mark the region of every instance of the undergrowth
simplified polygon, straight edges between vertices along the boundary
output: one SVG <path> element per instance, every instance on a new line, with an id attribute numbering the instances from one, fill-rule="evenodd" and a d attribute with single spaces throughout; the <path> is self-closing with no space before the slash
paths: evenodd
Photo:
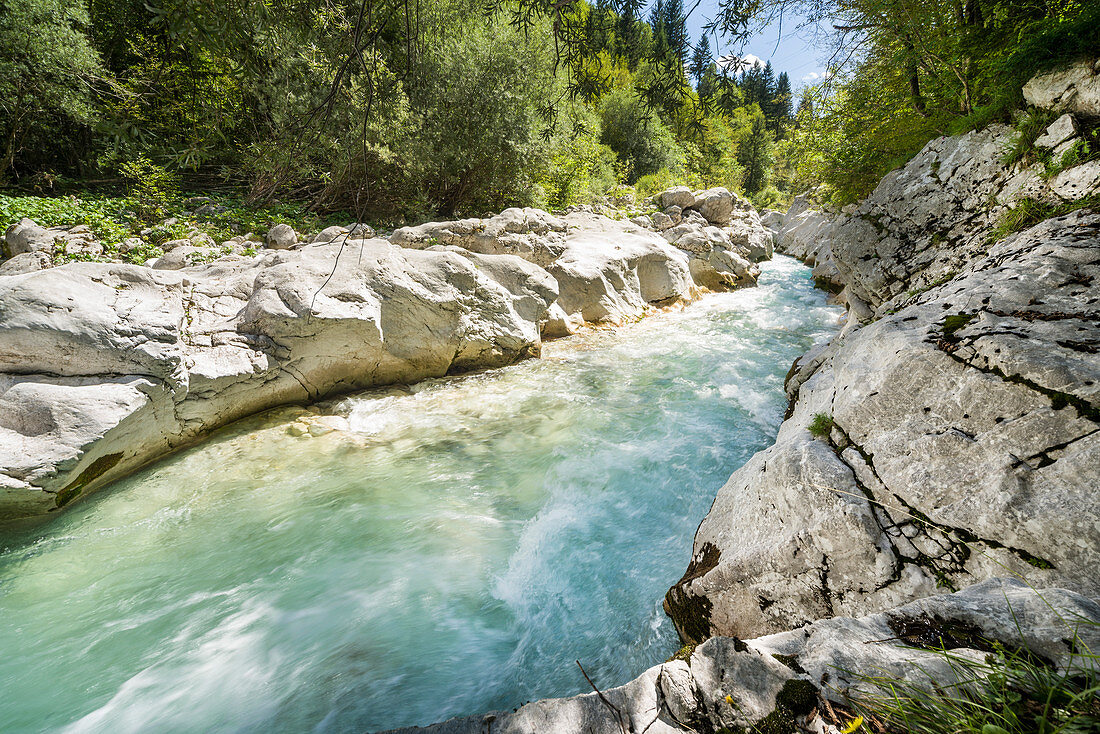
<path id="1" fill-rule="evenodd" d="M 27 217 L 42 227 L 86 225 L 107 250 L 115 249 L 125 238 L 140 237 L 152 248 L 172 239 L 183 239 L 197 233 L 207 235 L 218 244 L 237 235 L 253 233 L 262 235 L 276 223 L 288 223 L 300 232 L 318 231 L 331 224 L 347 224 L 355 219 L 354 215 L 343 212 L 322 217 L 297 204 L 284 204 L 257 208 L 249 206 L 239 197 L 221 194 L 197 197 L 166 193 L 161 189 L 139 186 L 128 196 L 71 195 L 56 197 L 0 195 L 0 235 L 11 225 Z"/>
<path id="2" fill-rule="evenodd" d="M 1006 210 L 990 234 L 990 242 L 996 242 L 1011 234 L 1022 231 L 1047 219 L 1065 215 L 1078 210 L 1088 208 L 1100 208 L 1100 194 L 1096 194 L 1074 201 L 1064 202 L 1056 205 L 1047 203 L 1031 198 L 1020 199 L 1014 208 Z"/>
<path id="3" fill-rule="evenodd" d="M 875 721 L 877 731 L 914 734 L 1079 734 L 1100 731 L 1100 657 L 1088 650 L 1075 632 L 1071 644 L 1072 654 L 1063 666 L 1057 667 L 1025 648 L 1014 649 L 997 642 L 987 641 L 992 652 L 980 659 L 966 657 L 944 649 L 934 651 L 949 664 L 958 683 L 946 685 L 929 685 L 930 681 L 866 675 L 856 676 L 870 692 L 853 696 L 853 705 L 866 721 Z M 861 731 L 872 731 L 866 724 Z M 1097 624 L 1085 621 L 1089 627 Z"/>

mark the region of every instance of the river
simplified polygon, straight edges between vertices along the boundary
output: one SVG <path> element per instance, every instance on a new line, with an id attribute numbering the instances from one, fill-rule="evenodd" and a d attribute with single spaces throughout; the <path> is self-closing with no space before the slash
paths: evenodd
<path id="1" fill-rule="evenodd" d="M 785 405 L 782 378 L 796 356 L 834 332 L 841 309 L 827 305 L 803 265 L 779 256 L 764 266 L 759 288 L 706 296 L 695 304 L 616 329 L 600 329 L 546 345 L 543 358 L 498 370 L 356 395 L 342 401 L 353 431 L 314 437 L 291 437 L 285 410 L 250 418 L 83 501 L 52 520 L 6 530 L 0 544 L 0 728 L 4 732 L 360 732 L 429 722 L 588 690 L 575 659 L 602 688 L 622 684 L 677 650 L 676 634 L 660 608 L 661 596 L 686 568 L 695 529 L 727 476 L 775 437 Z"/>

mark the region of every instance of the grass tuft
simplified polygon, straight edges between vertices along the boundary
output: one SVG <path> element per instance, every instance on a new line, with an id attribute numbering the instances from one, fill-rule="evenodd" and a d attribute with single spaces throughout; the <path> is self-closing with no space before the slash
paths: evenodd
<path id="1" fill-rule="evenodd" d="M 936 685 L 926 681 L 862 675 L 856 676 L 870 692 L 853 696 L 854 707 L 866 717 L 885 723 L 885 731 L 915 734 L 1081 734 L 1100 731 L 1100 658 L 1077 644 L 1070 647 L 1075 651 L 1065 665 L 1057 667 L 1026 649 L 1010 649 L 998 642 L 990 642 L 992 653 L 979 660 L 942 649 L 937 651 L 951 666 L 959 682 L 948 685 Z"/>
<path id="2" fill-rule="evenodd" d="M 822 413 L 816 413 L 813 417 L 808 427 L 809 432 L 814 436 L 818 438 L 827 438 L 834 425 L 834 421 L 828 414 Z"/>

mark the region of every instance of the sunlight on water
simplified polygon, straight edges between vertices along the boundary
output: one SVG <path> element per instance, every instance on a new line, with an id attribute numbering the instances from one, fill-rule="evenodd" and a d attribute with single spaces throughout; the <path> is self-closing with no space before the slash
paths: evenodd
<path id="1" fill-rule="evenodd" d="M 813 289 L 808 270 L 788 258 L 776 258 L 756 289 L 707 297 L 683 311 L 661 314 L 617 331 L 600 330 L 545 346 L 545 358 L 490 372 L 355 396 L 342 402 L 352 429 L 314 438 L 289 436 L 286 425 L 300 410 L 277 411 L 242 422 L 76 506 L 50 523 L 8 532 L 0 545 L 0 725 L 4 732 L 354 732 L 417 724 L 586 690 L 576 659 L 602 688 L 622 683 L 676 651 L 675 633 L 660 609 L 660 598 L 687 566 L 694 531 L 727 475 L 771 441 L 782 419 L 782 378 L 795 357 L 834 330 L 839 313 Z"/>

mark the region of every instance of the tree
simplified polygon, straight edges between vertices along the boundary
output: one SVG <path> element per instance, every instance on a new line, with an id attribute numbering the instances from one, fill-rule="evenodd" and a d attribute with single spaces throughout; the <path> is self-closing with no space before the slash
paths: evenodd
<path id="1" fill-rule="evenodd" d="M 632 89 L 617 89 L 603 99 L 601 110 L 601 142 L 611 148 L 628 167 L 628 180 L 635 181 L 642 176 L 666 169 L 678 168 L 678 146 L 671 132 Z"/>
<path id="2" fill-rule="evenodd" d="M 695 47 L 692 54 L 690 70 L 692 77 L 697 81 L 697 87 L 702 81 L 705 74 L 713 62 L 708 39 L 704 33 Z"/>
<path id="3" fill-rule="evenodd" d="M 777 137 L 782 137 L 784 131 L 792 121 L 792 92 L 788 74 L 784 71 L 778 77 L 771 107 L 771 128 Z"/>
<path id="4" fill-rule="evenodd" d="M 5 0 L 0 15 L 0 131 L 4 136 L 0 148 L 0 179 L 14 166 L 16 154 L 30 136 L 41 136 L 37 144 L 48 150 L 58 143 L 50 131 L 69 123 L 88 125 L 92 117 L 94 88 L 101 78 L 102 65 L 86 34 L 89 18 L 84 4 L 78 0 Z"/>
<path id="5" fill-rule="evenodd" d="M 662 22 L 670 53 L 674 59 L 678 60 L 681 66 L 685 63 L 689 50 L 689 43 L 682 0 L 663 0 L 663 11 Z"/>
<path id="6" fill-rule="evenodd" d="M 740 143 L 738 149 L 738 161 L 744 169 L 743 189 L 748 194 L 755 194 L 766 186 L 770 168 L 773 162 L 773 142 L 771 134 L 767 129 L 766 123 L 763 113 L 757 112 L 753 118 L 750 132 Z"/>

